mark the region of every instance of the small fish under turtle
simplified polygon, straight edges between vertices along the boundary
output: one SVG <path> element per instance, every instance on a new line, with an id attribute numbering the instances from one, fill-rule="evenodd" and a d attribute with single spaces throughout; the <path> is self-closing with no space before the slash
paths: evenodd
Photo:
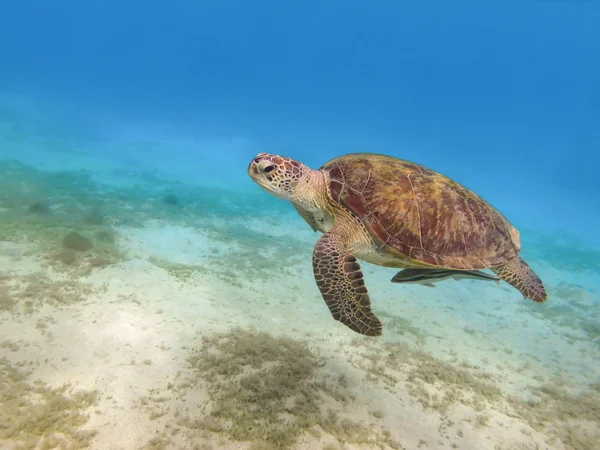
<path id="1" fill-rule="evenodd" d="M 299 213 L 313 230 L 323 232 L 313 251 L 313 269 L 316 283 L 333 317 L 357 333 L 370 336 L 382 335 L 382 323 L 374 313 L 358 259 L 381 266 L 406 269 L 410 272 L 400 271 L 392 281 L 428 283 L 451 277 L 497 279 L 479 270 L 491 269 L 497 276 L 519 290 L 527 298 L 539 303 L 547 300 L 547 293 L 540 279 L 519 255 L 521 248 L 520 233 L 501 213 L 472 191 L 444 175 L 412 162 L 384 155 L 365 153 L 349 154 L 330 160 L 317 171 L 288 157 L 261 152 L 251 162 L 248 169 L 249 176 L 264 189 L 280 198 L 291 201 Z"/>
<path id="2" fill-rule="evenodd" d="M 501 280 L 499 277 L 476 270 L 455 270 L 442 268 L 440 269 L 405 269 L 400 271 L 390 280 L 395 283 L 414 283 L 435 288 L 435 282 L 451 278 L 456 280 L 467 279 L 487 280 L 499 282 Z"/>

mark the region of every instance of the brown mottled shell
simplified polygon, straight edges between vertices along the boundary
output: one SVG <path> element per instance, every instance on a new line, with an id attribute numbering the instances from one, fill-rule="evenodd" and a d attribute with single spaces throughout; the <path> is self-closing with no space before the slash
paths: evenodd
<path id="1" fill-rule="evenodd" d="M 519 233 L 502 214 L 473 192 L 447 177 L 415 163 L 383 155 L 371 154 L 348 154 L 330 161 L 321 168 L 329 174 L 331 195 L 334 200 L 352 212 L 364 225 L 378 246 L 384 251 L 401 259 L 409 258 L 419 263 L 456 269 L 474 270 L 501 265 L 516 256 L 520 249 Z"/>

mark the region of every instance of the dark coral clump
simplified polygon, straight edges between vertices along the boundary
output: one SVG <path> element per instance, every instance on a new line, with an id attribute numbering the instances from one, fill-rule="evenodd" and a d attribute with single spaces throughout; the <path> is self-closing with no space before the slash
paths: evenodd
<path id="1" fill-rule="evenodd" d="M 40 201 L 29 204 L 27 207 L 27 212 L 31 214 L 33 214 L 46 215 L 50 213 L 50 208 L 48 204 L 41 202 Z"/>
<path id="2" fill-rule="evenodd" d="M 93 243 L 91 239 L 86 237 L 75 231 L 72 231 L 67 234 L 63 240 L 63 248 L 70 249 L 76 251 L 83 252 L 88 251 L 93 248 Z"/>
<path id="3" fill-rule="evenodd" d="M 77 260 L 76 250 L 71 249 L 68 248 L 58 252 L 55 256 L 55 259 L 66 265 L 73 265 Z"/>
<path id="4" fill-rule="evenodd" d="M 179 200 L 175 195 L 171 194 L 164 196 L 163 200 L 163 203 L 171 206 L 178 206 L 179 204 Z"/>
<path id="5" fill-rule="evenodd" d="M 101 210 L 100 208 L 93 208 L 85 218 L 85 222 L 92 225 L 101 225 L 104 221 L 104 215 Z"/>

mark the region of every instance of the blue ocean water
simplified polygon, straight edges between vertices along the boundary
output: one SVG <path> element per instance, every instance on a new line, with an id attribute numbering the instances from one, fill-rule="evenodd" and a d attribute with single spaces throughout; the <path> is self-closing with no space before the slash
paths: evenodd
<path id="1" fill-rule="evenodd" d="M 600 448 L 600 202 L 600 126 L 600 4 L 590 1 L 340 2 L 240 2 L 171 2 L 6 0 L 0 4 L 0 359 L 0 448 L 495 448 Z M 364 263 L 366 284 L 385 329 L 380 340 L 366 339 L 333 320 L 312 279 L 311 254 L 317 238 L 289 204 L 262 191 L 247 175 L 248 164 L 260 152 L 283 154 L 317 169 L 330 159 L 353 151 L 381 153 L 414 161 L 451 177 L 483 196 L 521 230 L 522 254 L 544 281 L 550 297 L 542 306 L 525 300 L 508 285 L 469 280 L 441 282 L 437 287 L 390 285 L 393 271 Z"/>

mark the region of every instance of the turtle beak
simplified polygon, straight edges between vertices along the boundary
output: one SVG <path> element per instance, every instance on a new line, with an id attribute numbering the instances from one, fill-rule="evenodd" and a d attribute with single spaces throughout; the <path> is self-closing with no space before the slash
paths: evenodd
<path id="1" fill-rule="evenodd" d="M 265 163 L 261 155 L 263 154 L 260 154 L 250 162 L 248 169 L 248 174 L 252 180 L 267 190 L 267 181 L 265 178 L 264 174 L 261 169 L 261 164 Z"/>
<path id="2" fill-rule="evenodd" d="M 259 181 L 261 177 L 260 178 L 261 172 L 260 174 L 259 167 L 260 159 L 261 158 L 257 157 L 250 162 L 248 169 L 248 174 L 253 180 L 258 182 Z"/>

